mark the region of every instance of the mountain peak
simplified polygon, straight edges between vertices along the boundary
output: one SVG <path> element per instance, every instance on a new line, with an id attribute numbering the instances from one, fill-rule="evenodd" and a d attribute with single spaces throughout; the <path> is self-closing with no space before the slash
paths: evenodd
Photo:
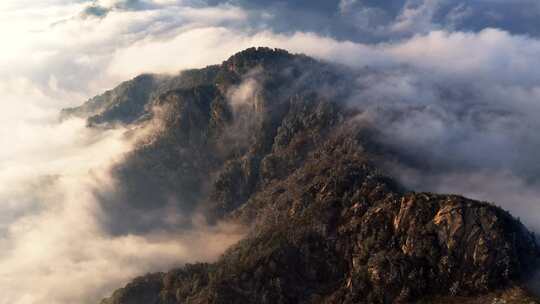
<path id="1" fill-rule="evenodd" d="M 284 58 L 289 59 L 293 57 L 299 55 L 294 55 L 286 50 L 277 48 L 261 47 L 250 47 L 235 54 L 230 57 L 226 62 L 236 61 L 241 60 L 274 60 L 278 58 Z"/>
<path id="2" fill-rule="evenodd" d="M 234 55 L 221 65 L 186 71 L 169 78 L 143 77 L 124 84 L 97 99 L 107 106 L 88 120 L 109 123 L 157 123 L 161 128 L 149 141 L 136 147 L 112 172 L 118 181 L 115 194 L 107 196 L 115 202 L 103 202 L 105 221 L 113 234 L 145 233 L 189 227 L 190 216 L 203 213 L 209 222 L 230 221 L 250 227 L 248 235 L 215 263 L 198 265 L 139 278 L 103 302 L 108 304 L 169 303 L 409 303 L 432 296 L 475 296 L 522 283 L 536 266 L 539 250 L 534 237 L 520 222 L 496 206 L 458 196 L 411 192 L 380 170 L 384 161 L 403 161 L 389 148 L 372 144 L 370 126 L 354 120 L 356 112 L 345 105 L 335 92 L 348 85 L 346 71 L 303 55 L 295 55 L 283 50 L 267 48 L 250 48 Z M 181 214 L 181 220 L 169 222 L 171 209 Z M 233 100 L 240 89 L 241 100 Z"/>
<path id="3" fill-rule="evenodd" d="M 294 60 L 315 61 L 311 58 L 304 55 L 293 54 L 283 49 L 264 47 L 251 47 L 235 54 L 222 64 L 231 70 L 233 70 L 242 73 L 257 66 L 261 66 L 267 68 L 277 68 L 281 67 L 285 64 L 290 64 L 290 62 Z"/>

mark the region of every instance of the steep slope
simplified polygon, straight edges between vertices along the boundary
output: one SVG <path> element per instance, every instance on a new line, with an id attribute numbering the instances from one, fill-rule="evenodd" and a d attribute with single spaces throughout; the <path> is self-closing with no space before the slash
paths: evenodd
<path id="1" fill-rule="evenodd" d="M 283 177 L 300 164 L 309 149 L 324 137 L 327 132 L 342 119 L 341 106 L 335 102 L 328 102 L 329 98 L 313 92 L 313 85 L 340 87 L 349 80 L 339 75 L 337 69 L 304 56 L 295 56 L 286 52 L 267 49 L 250 49 L 231 58 L 220 66 L 213 79 L 203 84 L 198 83 L 190 88 L 176 88 L 159 95 L 145 106 L 148 110 L 147 124 L 155 129 L 150 138 L 140 144 L 114 171 L 120 185 L 115 193 L 103 193 L 103 206 L 109 218 L 104 220 L 111 231 L 117 233 L 140 232 L 156 229 L 173 229 L 190 224 L 192 213 L 205 213 L 211 221 L 217 220 L 244 203 L 253 193 L 276 174 Z M 173 222 L 155 220 L 166 216 L 174 209 L 184 217 Z M 209 74 L 203 70 L 216 68 L 210 67 L 191 74 Z M 138 221 L 123 220 L 127 218 L 140 218 Z M 340 91 L 334 89 L 334 96 Z"/>
<path id="2" fill-rule="evenodd" d="M 216 264 L 192 265 L 164 274 L 158 274 L 142 279 L 116 292 L 106 303 L 381 303 L 408 302 L 430 295 L 475 295 L 506 287 L 525 277 L 538 252 L 534 238 L 524 227 L 507 213 L 491 205 L 470 200 L 457 196 L 436 195 L 428 193 L 404 193 L 389 179 L 383 176 L 369 164 L 355 141 L 340 136 L 327 142 L 313 153 L 302 167 L 285 179 L 273 182 L 257 193 L 231 216 L 249 223 L 256 219 L 250 236 L 231 249 Z M 151 301 L 144 300 L 135 292 L 139 287 Z M 153 290 L 142 286 L 156 286 Z"/>
<path id="3" fill-rule="evenodd" d="M 182 73 L 176 77 L 161 78 L 137 92 L 135 82 L 119 87 L 115 98 L 99 97 L 68 113 L 87 113 L 90 124 L 128 123 L 150 127 L 151 133 L 114 171 L 119 183 L 116 194 L 103 194 L 102 202 L 108 218 L 103 221 L 114 233 L 132 233 L 189 226 L 191 214 L 202 213 L 211 221 L 223 220 L 239 222 L 251 227 L 249 236 L 231 249 L 216 263 L 192 265 L 166 273 L 152 274 L 135 280 L 103 302 L 109 304 L 166 303 L 378 303 L 409 302 L 421 299 L 428 301 L 452 301 L 457 296 L 470 296 L 466 300 L 482 303 L 498 295 L 498 289 L 517 296 L 517 300 L 533 300 L 519 286 L 533 271 L 539 252 L 534 236 L 508 213 L 492 205 L 456 196 L 409 192 L 377 168 L 386 159 L 401 156 L 377 143 L 374 131 L 353 119 L 361 108 L 350 108 L 344 104 L 354 77 L 353 72 L 303 56 L 265 48 L 252 48 L 235 55 L 220 65 Z M 182 215 L 181 219 L 169 222 L 171 211 Z"/>

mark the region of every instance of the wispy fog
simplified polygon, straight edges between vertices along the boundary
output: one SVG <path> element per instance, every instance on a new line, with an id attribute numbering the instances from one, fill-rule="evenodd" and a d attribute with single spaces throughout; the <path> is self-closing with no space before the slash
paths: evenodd
<path id="1" fill-rule="evenodd" d="M 36 112 L 30 113 L 27 117 L 19 112 L 18 121 L 12 121 L 10 126 L 3 125 L 0 183 L 0 284 L 2 288 L 2 303 L 95 303 L 131 278 L 146 272 L 163 270 L 189 262 L 213 260 L 226 248 L 242 236 L 242 229 L 226 224 L 210 227 L 199 221 L 192 230 L 176 233 L 153 233 L 149 235 L 138 235 L 110 236 L 103 230 L 99 221 L 101 211 L 94 195 L 96 190 L 105 191 L 116 186 L 108 172 L 109 167 L 121 158 L 122 154 L 130 150 L 131 144 L 123 129 L 100 131 L 87 129 L 83 120 L 69 120 L 62 123 L 56 123 L 57 114 L 52 117 L 36 108 Z"/>
<path id="2" fill-rule="evenodd" d="M 61 108 L 81 103 L 87 98 L 131 76 L 132 71 L 118 72 L 112 67 L 120 67 L 121 62 L 115 59 L 115 52 L 125 45 L 129 46 L 139 40 L 149 39 L 167 29 L 147 28 L 147 24 L 156 24 L 163 15 L 151 12 L 138 12 L 112 13 L 105 19 L 80 16 L 86 4 L 58 1 L 46 1 L 25 6 L 18 2 L 2 3 L 1 32 L 8 42 L 0 62 L 0 103 L 3 109 L 0 124 L 0 254 L 0 303 L 12 304 L 33 303 L 96 303 L 135 276 L 149 272 L 164 271 L 187 262 L 212 261 L 243 235 L 243 229 L 226 223 L 210 227 L 195 217 L 192 230 L 176 232 L 154 232 L 150 234 L 113 236 L 104 230 L 100 221 L 102 212 L 94 194 L 115 188 L 115 182 L 109 173 L 110 167 L 132 148 L 133 136 L 128 138 L 125 129 L 95 130 L 87 128 L 85 120 L 75 119 L 59 122 L 58 116 Z M 185 13 L 199 19 L 209 18 L 209 23 L 218 22 L 210 15 L 213 11 L 186 9 Z M 182 26 L 170 23 L 171 29 Z M 178 64 L 177 70 L 186 67 Z"/>

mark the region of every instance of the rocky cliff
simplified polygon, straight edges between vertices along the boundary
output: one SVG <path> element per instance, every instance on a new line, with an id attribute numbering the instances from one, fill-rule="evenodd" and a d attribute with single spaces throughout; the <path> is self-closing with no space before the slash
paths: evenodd
<path id="1" fill-rule="evenodd" d="M 508 213 L 488 203 L 474 201 L 460 196 L 412 192 L 380 170 L 382 161 L 401 159 L 399 153 L 380 144 L 375 131 L 354 119 L 362 110 L 361 104 L 352 107 L 346 103 L 354 72 L 304 56 L 266 48 L 252 48 L 235 55 L 220 65 L 184 72 L 177 76 L 143 75 L 91 100 L 79 108 L 64 110 L 63 115 L 87 116 L 90 125 L 130 124 L 136 126 L 153 126 L 152 131 L 113 171 L 119 182 L 117 193 L 102 196 L 103 205 L 109 217 L 103 221 L 115 233 L 134 233 L 156 229 L 173 229 L 189 225 L 189 221 L 159 221 L 173 210 L 189 218 L 189 214 L 202 213 L 211 221 L 233 221 L 249 227 L 249 236 L 230 249 L 215 263 L 190 265 L 165 273 L 150 274 L 137 279 L 104 300 L 102 304 L 175 303 L 406 303 L 419 301 L 442 303 L 491 303 L 496 299 L 510 303 L 527 303 L 536 301 L 522 285 L 533 273 L 540 252 L 533 234 Z M 129 222 L 120 222 L 118 218 L 129 218 Z"/>

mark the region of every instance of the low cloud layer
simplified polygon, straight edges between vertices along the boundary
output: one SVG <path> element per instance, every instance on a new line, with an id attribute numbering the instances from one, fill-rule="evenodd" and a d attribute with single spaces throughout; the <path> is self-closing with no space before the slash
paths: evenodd
<path id="1" fill-rule="evenodd" d="M 337 1 L 315 0 L 287 1 L 255 0 L 235 0 L 233 3 L 265 15 L 267 19 L 256 19 L 251 23 L 255 26 L 269 26 L 277 33 L 290 33 L 296 31 L 315 32 L 338 39 L 366 43 L 376 43 L 410 38 L 417 34 L 425 34 L 435 30 L 460 31 L 479 31 L 486 28 L 499 28 L 514 34 L 524 34 L 538 37 L 540 8 L 537 0 L 502 1 L 498 0 L 464 1 L 460 0 L 343 0 Z M 232 2 L 227 0 L 207 0 L 208 4 L 216 5 Z"/>
<path id="2" fill-rule="evenodd" d="M 9 113 L 19 118 L 6 128 L 2 138 L 5 143 L 0 159 L 0 249 L 0 285 L 3 291 L 0 303 L 97 303 L 101 299 L 133 277 L 148 272 L 162 271 L 190 262 L 214 260 L 229 246 L 241 238 L 243 230 L 239 227 L 223 224 L 211 227 L 198 220 L 189 231 L 116 236 L 109 235 L 101 226 L 102 211 L 95 195 L 96 191 L 111 191 L 115 184 L 109 173 L 109 169 L 113 163 L 121 159 L 123 154 L 131 149 L 131 143 L 122 129 L 104 131 L 88 129 L 84 120 L 75 119 L 57 123 L 57 113 L 50 117 L 48 112 L 37 108 L 26 116 L 20 113 Z M 30 95 L 20 99 L 29 101 Z"/>
<path id="3" fill-rule="evenodd" d="M 0 2 L 0 32 L 6 42 L 0 62 L 0 104 L 2 108 L 0 128 L 0 288 L 3 292 L 1 303 L 94 303 L 133 276 L 149 271 L 158 271 L 190 261 L 211 260 L 243 234 L 237 227 L 196 225 L 198 229 L 183 232 L 112 236 L 103 231 L 99 221 L 101 211 L 94 196 L 96 187 L 102 190 L 115 186 L 107 168 L 132 148 L 122 129 L 103 131 L 88 130 L 81 120 L 57 121 L 60 108 L 78 105 L 87 98 L 143 72 L 167 73 L 219 63 L 233 53 L 252 46 L 280 47 L 351 67 L 359 72 L 353 94 L 346 102 L 363 110 L 356 119 L 368 125 L 380 134 L 377 140 L 391 148 L 396 162 L 386 164 L 386 170 L 414 189 L 458 193 L 485 200 L 493 201 L 521 217 L 526 224 L 538 231 L 540 168 L 536 160 L 540 145 L 536 131 L 540 126 L 540 72 L 536 68 L 539 64 L 540 42 L 537 38 L 538 6 L 535 1 L 523 1 L 518 4 L 495 0 L 460 3 L 453 1 L 394 1 L 346 0 L 330 4 L 326 1 L 303 1 L 277 4 L 273 1 L 238 1 L 234 2 L 149 0 L 145 1 L 82 1 L 50 0 L 34 1 L 9 0 Z M 232 95 L 239 104 L 257 92 L 256 81 L 248 79 Z"/>
<path id="4" fill-rule="evenodd" d="M 514 36 L 499 30 L 489 29 L 478 33 L 434 32 L 396 44 L 367 47 L 363 45 L 349 46 L 350 50 L 357 49 L 357 64 L 363 61 L 367 67 L 357 79 L 357 91 L 349 102 L 363 111 L 357 119 L 376 129 L 379 135 L 377 140 L 392 150 L 397 159 L 397 163 L 388 163 L 386 169 L 412 189 L 461 194 L 474 198 L 494 202 L 520 217 L 530 228 L 540 229 L 538 221 L 540 169 L 536 162 L 540 141 L 534 132 L 540 127 L 537 118 L 540 113 L 540 75 L 530 67 L 536 65 L 539 41 L 522 36 Z"/>

